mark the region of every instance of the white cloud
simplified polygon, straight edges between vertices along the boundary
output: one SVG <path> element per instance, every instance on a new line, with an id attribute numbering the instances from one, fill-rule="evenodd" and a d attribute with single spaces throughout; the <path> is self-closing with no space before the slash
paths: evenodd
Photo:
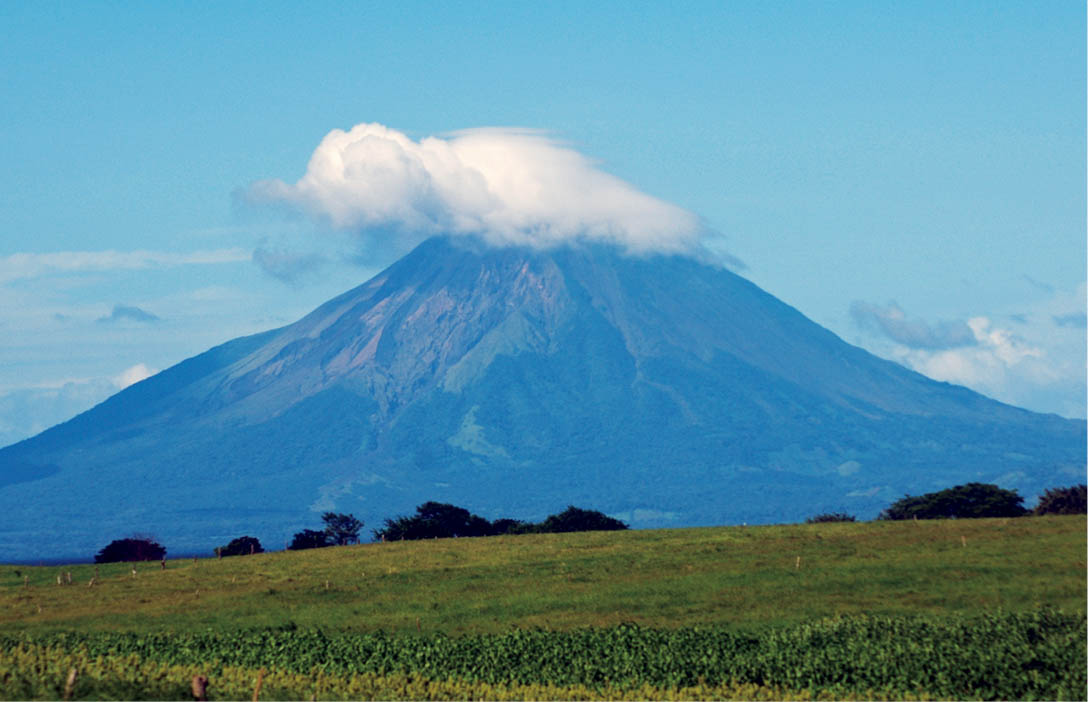
<path id="1" fill-rule="evenodd" d="M 126 369 L 112 379 L 113 383 L 120 389 L 124 389 L 153 375 L 156 373 L 143 363 L 139 363 Z"/>
<path id="2" fill-rule="evenodd" d="M 89 272 L 128 269 L 141 269 L 163 266 L 220 264 L 249 261 L 252 255 L 241 247 L 228 249 L 206 250 L 183 253 L 139 250 L 135 251 L 71 251 L 47 253 L 16 253 L 0 257 L 0 283 L 61 273 Z"/>
<path id="3" fill-rule="evenodd" d="M 0 391 L 0 448 L 37 434 L 95 406 L 117 392 L 156 373 L 144 363 L 138 363 L 111 377 L 73 378 L 61 378 Z"/>
<path id="4" fill-rule="evenodd" d="M 1083 284 L 1073 293 L 1056 291 L 1046 300 L 1014 314 L 972 317 L 964 323 L 973 336 L 972 343 L 953 348 L 921 347 L 865 325 L 855 318 L 861 328 L 881 334 L 867 338 L 862 342 L 874 353 L 893 359 L 931 378 L 963 385 L 998 400 L 1037 411 L 1052 412 L 1073 417 L 1086 417 L 1086 342 L 1083 328 L 1062 322 L 1067 318 L 1083 313 L 1085 288 Z"/>
<path id="5" fill-rule="evenodd" d="M 602 171 L 584 155 L 537 132 L 500 128 L 462 131 L 445 138 L 428 137 L 415 142 L 402 133 L 379 124 L 360 124 L 347 131 L 333 130 L 321 142 L 310 159 L 305 175 L 295 184 L 269 179 L 252 184 L 245 195 L 252 202 L 286 205 L 328 223 L 335 228 L 394 238 L 402 245 L 435 233 L 479 234 L 493 243 L 547 246 L 574 239 L 602 240 L 619 244 L 635 251 L 687 251 L 696 247 L 703 229 L 698 217 L 683 209 L 643 193 L 628 183 Z"/>

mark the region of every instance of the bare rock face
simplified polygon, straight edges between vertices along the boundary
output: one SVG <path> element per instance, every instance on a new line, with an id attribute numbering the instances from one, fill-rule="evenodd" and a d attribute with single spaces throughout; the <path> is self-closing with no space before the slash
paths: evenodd
<path id="1" fill-rule="evenodd" d="M 641 527 L 797 520 L 819 512 L 848 511 L 868 518 L 897 497 L 971 481 L 994 482 L 1027 496 L 1083 478 L 1086 423 L 1009 407 L 960 387 L 934 381 L 853 347 L 744 279 L 722 268 L 679 256 L 632 257 L 601 245 L 540 250 L 488 247 L 467 239 L 434 238 L 369 281 L 288 326 L 226 343 L 135 385 L 70 421 L 0 451 L 0 551 L 7 559 L 88 555 L 111 539 L 136 531 L 154 533 L 172 552 L 203 551 L 245 532 L 274 544 L 316 521 L 320 510 L 352 511 L 373 526 L 426 500 L 454 502 L 486 517 L 540 518 L 572 503 L 605 511 Z"/>

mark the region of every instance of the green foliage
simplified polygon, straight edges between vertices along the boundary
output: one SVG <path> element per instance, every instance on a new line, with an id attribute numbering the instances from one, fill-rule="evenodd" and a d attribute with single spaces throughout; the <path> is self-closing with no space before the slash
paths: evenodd
<path id="1" fill-rule="evenodd" d="M 326 526 L 325 531 L 328 542 L 332 545 L 342 546 L 359 543 L 359 533 L 364 526 L 364 522 L 355 518 L 352 514 L 345 514 L 326 512 L 321 516 Z"/>
<path id="2" fill-rule="evenodd" d="M 384 528 L 373 531 L 375 538 L 379 540 L 391 541 L 441 538 L 487 536 L 493 533 L 493 525 L 485 519 L 471 513 L 467 510 L 450 504 L 430 501 L 418 506 L 415 515 L 386 519 Z"/>
<path id="3" fill-rule="evenodd" d="M 264 549 L 257 538 L 248 536 L 243 536 L 234 539 L 225 546 L 218 547 L 215 552 L 217 555 L 225 557 L 230 556 L 237 556 L 263 553 Z"/>
<path id="4" fill-rule="evenodd" d="M 495 535 L 532 533 L 532 524 L 521 520 L 505 518 L 500 518 L 492 522 L 491 527 L 491 532 Z"/>
<path id="5" fill-rule="evenodd" d="M 558 533 L 592 531 L 608 531 L 625 530 L 629 527 L 621 521 L 607 516 L 598 511 L 581 509 L 573 506 L 569 506 L 562 512 L 548 517 L 533 530 L 542 533 Z"/>
<path id="6" fill-rule="evenodd" d="M 991 484 L 969 483 L 943 490 L 918 496 L 908 495 L 892 504 L 877 517 L 882 520 L 925 519 L 1005 517 L 1020 517 L 1028 512 L 1022 505 L 1024 499 L 1014 491 L 1005 490 Z"/>
<path id="7" fill-rule="evenodd" d="M 455 637 L 321 632 L 317 630 L 269 630 L 221 633 L 135 635 L 111 633 L 0 637 L 0 651 L 20 651 L 34 645 L 57 656 L 73 650 L 90 660 L 133 657 L 162 665 L 205 667 L 213 680 L 220 669 L 265 669 L 303 676 L 321 674 L 334 690 L 353 676 L 370 674 L 418 676 L 435 681 L 463 681 L 498 686 L 530 685 L 583 686 L 590 690 L 654 688 L 660 690 L 677 690 L 693 686 L 743 684 L 813 691 L 842 698 L 857 695 L 954 699 L 1064 699 L 1083 696 L 1086 683 L 1085 616 L 1046 609 L 1023 613 L 994 612 L 980 617 L 839 617 L 755 631 L 716 628 L 652 629 L 632 625 L 568 631 L 515 630 L 500 634 Z M 297 687 L 291 696 L 295 699 L 311 695 L 313 687 Z"/>
<path id="8" fill-rule="evenodd" d="M 304 550 L 318 548 L 322 548 L 333 545 L 329 543 L 327 532 L 305 529 L 300 532 L 295 533 L 291 542 L 288 546 L 288 550 Z"/>
<path id="9" fill-rule="evenodd" d="M 626 530 L 627 525 L 598 511 L 586 510 L 571 506 L 559 514 L 551 515 L 539 524 L 512 519 L 501 519 L 491 522 L 462 508 L 449 504 L 430 501 L 417 507 L 415 515 L 386 519 L 384 527 L 373 532 L 376 540 L 393 541 L 459 537 L 470 537 L 507 534 L 556 533 Z"/>
<path id="10" fill-rule="evenodd" d="M 835 513 L 823 513 L 807 518 L 805 523 L 809 524 L 837 522 L 856 522 L 856 517 L 844 512 L 837 512 Z"/>
<path id="11" fill-rule="evenodd" d="M 166 549 L 155 541 L 145 538 L 127 538 L 113 541 L 97 553 L 94 559 L 96 563 L 102 563 L 159 560 L 165 557 Z"/>
<path id="12" fill-rule="evenodd" d="M 1033 513 L 1037 515 L 1051 514 L 1066 515 L 1088 513 L 1088 487 L 1086 483 L 1064 488 L 1050 488 L 1040 497 L 1038 505 L 1034 508 Z"/>

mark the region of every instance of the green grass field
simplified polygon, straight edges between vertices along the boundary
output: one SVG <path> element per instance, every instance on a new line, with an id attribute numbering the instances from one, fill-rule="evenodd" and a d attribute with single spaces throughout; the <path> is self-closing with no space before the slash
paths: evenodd
<path id="1" fill-rule="evenodd" d="M 849 523 L 512 536 L 375 544 L 229 558 L 168 561 L 164 572 L 157 563 L 135 564 L 101 565 L 97 584 L 88 587 L 96 566 L 46 567 L 0 566 L 0 628 L 9 631 L 200 631 L 293 625 L 341 631 L 496 633 L 516 627 L 558 630 L 632 622 L 651 627 L 707 625 L 781 625 L 841 614 L 981 613 L 997 610 L 1022 611 L 1046 605 L 1073 611 L 1084 610 L 1086 593 L 1085 517 L 1073 517 Z M 68 571 L 72 573 L 73 586 L 56 586 L 56 577 Z"/>
<path id="2" fill-rule="evenodd" d="M 281 685 L 274 696 L 544 698 L 644 697 L 733 698 L 837 697 L 1083 698 L 1086 579 L 1086 517 L 1072 517 L 818 524 L 515 536 L 377 544 L 229 558 L 168 561 L 165 571 L 156 563 L 99 566 L 87 565 L 52 567 L 0 566 L 0 629 L 5 637 L 0 673 L 8 698 L 62 696 L 55 667 L 79 659 L 88 672 L 73 696 L 176 697 L 192 666 L 216 672 L 222 697 L 242 691 L 261 666 Z M 539 632 L 525 661 L 567 650 L 554 670 L 582 666 L 574 677 L 483 675 L 485 658 L 500 672 L 510 648 L 525 645 L 518 632 Z M 313 652 L 315 630 L 334 641 L 326 662 L 270 653 L 288 647 Z M 612 661 L 602 668 L 610 646 L 644 652 L 634 668 Z M 115 670 L 102 661 L 102 654 L 136 656 L 141 663 Z M 945 672 L 934 669 L 948 659 L 965 662 Z M 95 672 L 118 688 L 91 685 Z M 613 644 L 588 643 L 589 630 Z M 392 663 L 374 663 L 390 645 Z M 234 651 L 251 646 L 256 653 L 239 659 Z M 825 677 L 839 664 L 853 673 Z M 151 680 L 146 670 L 173 670 Z M 831 656 L 813 668 L 812 655 Z M 807 665 L 807 677 L 792 677 Z"/>

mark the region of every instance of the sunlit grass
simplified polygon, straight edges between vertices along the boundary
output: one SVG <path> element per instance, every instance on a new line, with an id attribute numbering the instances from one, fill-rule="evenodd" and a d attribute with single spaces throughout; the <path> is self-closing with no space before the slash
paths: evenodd
<path id="1" fill-rule="evenodd" d="M 93 565 L 50 567 L 0 566 L 0 626 L 9 631 L 83 630 L 172 631 L 230 630 L 293 625 L 331 630 L 470 633 L 509 631 L 512 627 L 566 629 L 633 622 L 654 627 L 713 625 L 774 626 L 838 614 L 978 613 L 998 609 L 1018 611 L 1045 605 L 1082 612 L 1086 598 L 1084 516 L 984 520 L 848 523 L 513 536 L 375 544 L 229 558 L 168 561 L 165 571 L 156 563 L 126 564 L 98 565 L 95 585 L 87 585 L 97 570 Z M 57 586 L 55 577 L 71 572 L 73 584 Z"/>

